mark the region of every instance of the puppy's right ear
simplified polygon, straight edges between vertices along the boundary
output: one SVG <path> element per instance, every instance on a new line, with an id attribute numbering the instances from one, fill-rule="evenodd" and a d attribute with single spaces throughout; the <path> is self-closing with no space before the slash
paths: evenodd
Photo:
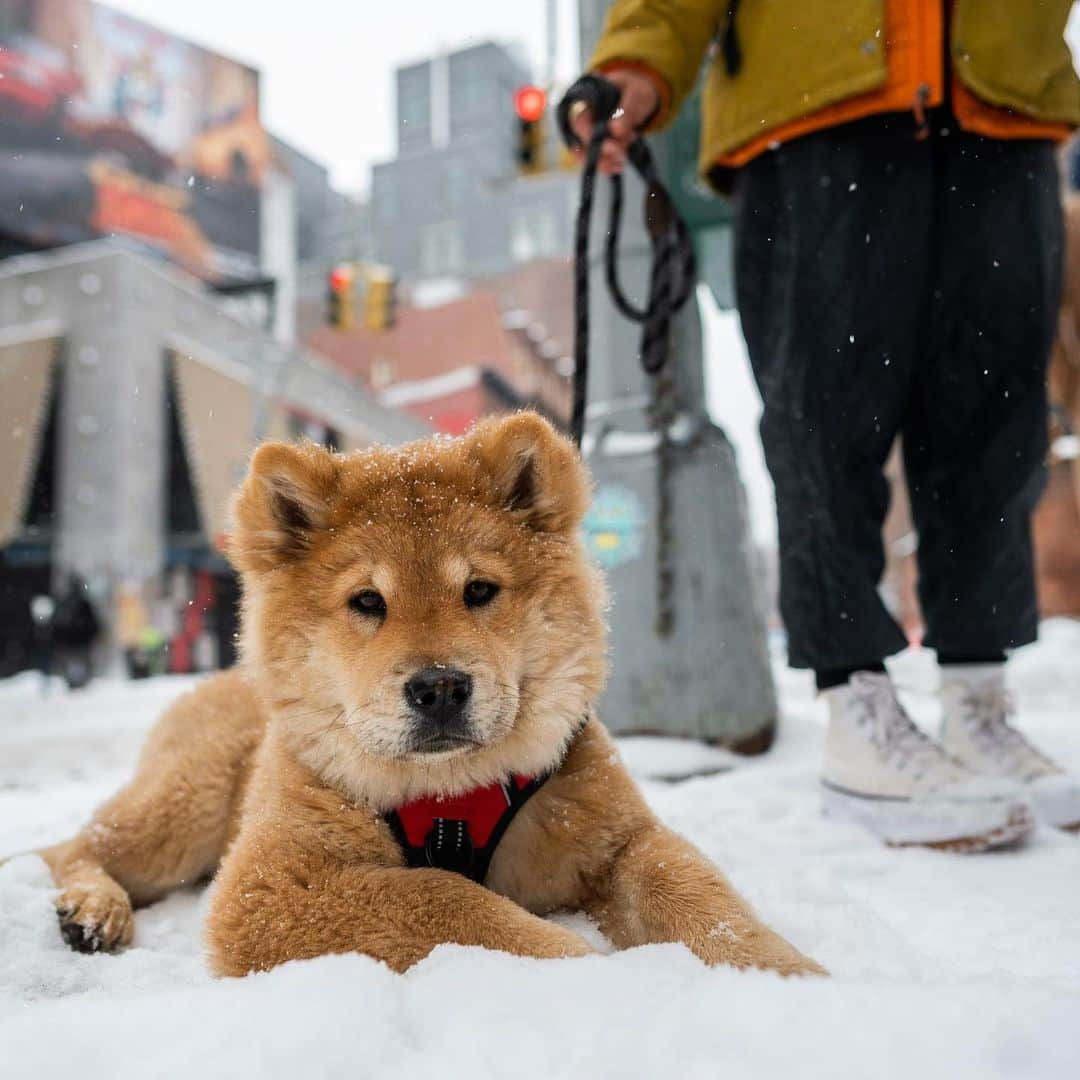
<path id="1" fill-rule="evenodd" d="M 530 527 L 542 532 L 568 533 L 580 526 L 589 502 L 589 479 L 578 453 L 568 439 L 558 433 L 548 421 L 534 412 L 524 411 L 509 416 L 484 419 L 474 426 L 466 441 L 486 477 L 486 485 L 505 510 Z"/>
<path id="2" fill-rule="evenodd" d="M 229 558 L 240 572 L 263 572 L 298 558 L 308 550 L 314 537 L 329 525 L 330 505 L 337 479 L 335 460 L 329 452 L 312 444 L 302 446 L 271 441 L 258 447 L 252 458 L 248 473 L 232 504 L 233 529 L 228 542 Z"/>

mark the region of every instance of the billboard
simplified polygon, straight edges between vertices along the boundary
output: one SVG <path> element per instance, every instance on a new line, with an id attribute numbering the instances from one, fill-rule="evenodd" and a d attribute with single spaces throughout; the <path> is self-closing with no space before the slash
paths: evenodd
<path id="1" fill-rule="evenodd" d="M 260 234 L 260 185 L 270 158 L 270 142 L 259 120 L 257 71 L 90 0 L 0 0 L 0 232 L 30 246 L 50 246 L 112 235 L 131 237 L 205 279 L 233 283 L 258 277 Z"/>

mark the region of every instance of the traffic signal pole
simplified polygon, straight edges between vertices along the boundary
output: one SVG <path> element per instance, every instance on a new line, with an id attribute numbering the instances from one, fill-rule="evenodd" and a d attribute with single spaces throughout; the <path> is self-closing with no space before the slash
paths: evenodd
<path id="1" fill-rule="evenodd" d="M 593 221 L 590 270 L 591 317 L 589 405 L 583 448 L 595 481 L 595 500 L 586 522 L 586 542 L 607 573 L 612 595 L 612 675 L 600 708 L 606 724 L 617 732 L 646 732 L 703 738 L 751 753 L 768 747 L 777 726 L 777 704 L 766 645 L 762 599 L 756 585 L 745 498 L 732 445 L 706 413 L 703 345 L 699 309 L 694 297 L 673 321 L 669 363 L 657 382 L 645 374 L 637 360 L 639 328 L 617 312 L 607 292 L 602 253 L 610 206 L 608 184 L 599 183 Z M 624 214 L 619 246 L 619 272 L 628 294 L 647 296 L 651 250 L 639 209 L 645 195 L 639 179 L 624 173 Z M 581 55 L 587 58 L 600 32 L 607 0 L 579 0 Z M 649 138 L 661 170 L 665 169 L 668 148 L 664 137 Z"/>

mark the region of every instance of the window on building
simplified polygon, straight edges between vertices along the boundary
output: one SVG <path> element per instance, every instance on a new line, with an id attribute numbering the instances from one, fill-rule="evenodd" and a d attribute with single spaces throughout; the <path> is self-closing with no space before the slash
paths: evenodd
<path id="1" fill-rule="evenodd" d="M 373 362 L 370 370 L 369 379 L 371 388 L 378 391 L 386 388 L 393 380 L 394 368 L 391 360 L 384 357 L 377 357 Z"/>
<path id="2" fill-rule="evenodd" d="M 374 210 L 379 222 L 384 225 L 393 225 L 398 218 L 398 204 L 397 191 L 392 174 L 376 171 L 373 183 L 373 202 Z"/>
<path id="3" fill-rule="evenodd" d="M 542 256 L 547 257 L 559 254 L 558 229 L 555 212 L 552 208 L 545 207 L 538 210 L 535 220 L 539 247 Z"/>
<path id="4" fill-rule="evenodd" d="M 452 135 L 458 138 L 475 131 L 481 131 L 491 122 L 493 111 L 493 98 L 497 90 L 496 73 L 486 52 L 479 50 L 472 50 L 450 56 L 450 90 Z"/>
<path id="5" fill-rule="evenodd" d="M 518 208 L 512 213 L 510 227 L 510 256 L 517 262 L 526 262 L 534 259 L 548 257 L 559 253 L 558 230 L 555 214 L 551 207 L 536 207 Z"/>
<path id="6" fill-rule="evenodd" d="M 515 213 L 512 218 L 510 229 L 510 242 L 511 256 L 515 262 L 529 262 L 537 257 L 536 241 L 531 227 L 526 215 Z"/>
<path id="7" fill-rule="evenodd" d="M 462 157 L 450 157 L 446 162 L 445 168 L 440 178 L 442 209 L 448 215 L 453 213 L 466 202 L 469 179 L 467 161 Z"/>
<path id="8" fill-rule="evenodd" d="M 431 112 L 430 89 L 430 69 L 428 63 L 416 67 L 400 70 L 398 74 L 398 101 L 397 105 L 399 145 L 430 142 Z"/>
<path id="9" fill-rule="evenodd" d="M 430 224 L 422 227 L 419 232 L 419 262 L 421 273 L 428 275 L 452 274 L 460 272 L 464 263 L 464 255 L 460 221 L 445 221 Z"/>

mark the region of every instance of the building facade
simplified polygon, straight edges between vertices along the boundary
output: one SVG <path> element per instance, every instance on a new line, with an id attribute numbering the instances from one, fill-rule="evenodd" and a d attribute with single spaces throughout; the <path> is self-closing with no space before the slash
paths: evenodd
<path id="1" fill-rule="evenodd" d="M 461 434 L 480 416 L 528 407 L 540 411 L 561 425 L 569 419 L 570 388 L 564 347 L 551 337 L 546 325 L 520 304 L 508 305 L 506 287 L 495 281 L 473 289 L 465 295 L 431 307 L 405 307 L 390 328 L 377 332 L 360 326 L 343 331 L 322 324 L 307 338 L 309 346 L 332 362 L 345 376 L 358 378 L 377 401 L 387 407 L 402 410 L 435 429 L 448 434 Z M 543 277 L 549 265 L 537 262 L 522 270 L 520 277 Z"/>
<path id="2" fill-rule="evenodd" d="M 37 663 L 33 598 L 59 594 L 74 574 L 83 582 L 105 628 L 98 655 L 100 666 L 116 666 L 126 653 L 151 640 L 171 644 L 171 670 L 214 668 L 231 661 L 236 617 L 236 581 L 223 555 L 230 496 L 244 475 L 252 448 L 263 439 L 312 438 L 343 451 L 375 442 L 397 442 L 425 434 L 426 426 L 376 404 L 362 387 L 307 351 L 289 345 L 231 315 L 218 294 L 175 268 L 103 241 L 5 260 L 0 276 L 0 675 Z"/>
<path id="3" fill-rule="evenodd" d="M 528 70 L 506 47 L 485 43 L 398 69 L 396 79 L 397 157 L 372 169 L 373 230 L 378 258 L 405 279 L 440 277 L 480 278 L 498 274 L 533 259 L 569 254 L 578 185 L 577 174 L 553 168 L 526 176 L 519 174 L 514 155 L 519 125 L 513 103 L 514 91 L 530 81 Z M 549 164 L 555 164 L 556 146 L 551 111 L 544 122 L 543 150 Z"/>

